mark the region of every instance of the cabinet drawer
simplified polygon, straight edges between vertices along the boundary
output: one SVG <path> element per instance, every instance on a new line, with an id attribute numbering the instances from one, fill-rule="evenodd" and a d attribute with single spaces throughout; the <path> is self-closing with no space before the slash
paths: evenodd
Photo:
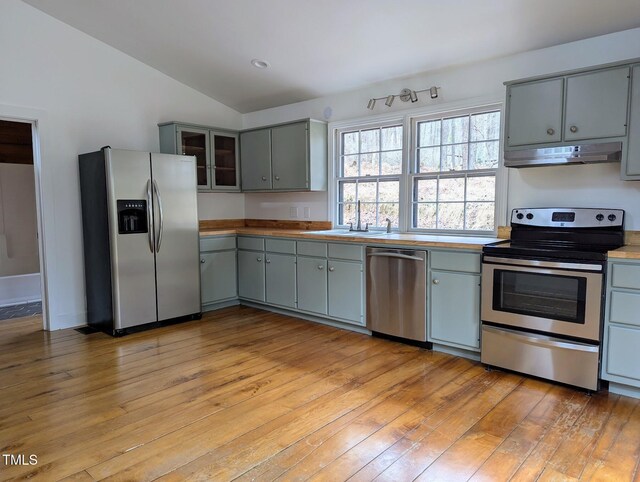
<path id="1" fill-rule="evenodd" d="M 320 242 L 298 241 L 297 244 L 297 251 L 298 255 L 310 256 L 319 257 L 327 257 L 327 244 Z"/>
<path id="2" fill-rule="evenodd" d="M 481 269 L 481 255 L 477 253 L 449 252 L 433 251 L 430 253 L 431 259 L 431 268 L 434 269 L 466 272 L 479 273 Z"/>
<path id="3" fill-rule="evenodd" d="M 637 314 L 640 313 L 640 294 L 615 291 L 611 291 L 610 306 L 610 313 L 609 322 L 618 323 L 640 326 L 640 319 Z"/>
<path id="4" fill-rule="evenodd" d="M 607 373 L 614 375 L 640 380 L 640 357 L 638 353 L 638 348 L 640 345 L 640 330 L 614 326 L 610 326 L 608 333 L 607 360 Z"/>
<path id="5" fill-rule="evenodd" d="M 202 252 L 211 251 L 230 250 L 236 248 L 236 240 L 235 236 L 229 236 L 225 237 L 208 237 L 200 239 L 200 251 Z"/>
<path id="6" fill-rule="evenodd" d="M 296 242 L 292 240 L 284 240 L 280 239 L 266 238 L 265 241 L 265 249 L 269 252 L 289 254 L 296 254 Z"/>
<path id="7" fill-rule="evenodd" d="M 363 247 L 360 245 L 350 245 L 344 244 L 328 243 L 328 257 L 332 258 L 349 260 L 362 261 L 363 257 Z"/>
<path id="8" fill-rule="evenodd" d="M 640 289 L 640 265 L 624 264 L 612 264 L 612 286 L 620 288 Z"/>
<path id="9" fill-rule="evenodd" d="M 264 251 L 264 238 L 259 238 L 239 236 L 238 239 L 238 248 L 241 249 L 249 250 Z"/>

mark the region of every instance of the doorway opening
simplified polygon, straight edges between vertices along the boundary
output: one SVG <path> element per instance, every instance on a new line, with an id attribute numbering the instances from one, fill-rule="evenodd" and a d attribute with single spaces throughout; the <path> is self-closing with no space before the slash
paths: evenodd
<path id="1" fill-rule="evenodd" d="M 8 319 L 42 315 L 42 285 L 38 229 L 37 185 L 35 156 L 37 141 L 33 122 L 0 119 L 0 323 Z"/>

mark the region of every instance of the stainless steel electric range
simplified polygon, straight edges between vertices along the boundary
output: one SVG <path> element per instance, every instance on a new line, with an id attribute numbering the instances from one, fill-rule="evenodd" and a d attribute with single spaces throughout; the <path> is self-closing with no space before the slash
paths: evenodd
<path id="1" fill-rule="evenodd" d="M 511 241 L 488 245 L 483 248 L 482 275 L 482 341 L 481 360 L 485 365 L 500 367 L 592 390 L 598 389 L 607 252 L 624 244 L 624 211 L 608 209 L 536 208 L 532 209 L 513 209 L 511 216 Z"/>

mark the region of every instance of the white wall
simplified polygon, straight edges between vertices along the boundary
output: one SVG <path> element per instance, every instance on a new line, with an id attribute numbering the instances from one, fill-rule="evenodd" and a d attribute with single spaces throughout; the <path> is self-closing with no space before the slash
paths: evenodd
<path id="1" fill-rule="evenodd" d="M 463 102 L 467 99 L 504 98 L 505 81 L 640 57 L 640 27 L 631 30 L 473 64 L 431 72 L 401 80 L 394 80 L 372 85 L 359 90 L 251 113 L 243 115 L 243 127 L 248 128 L 307 117 L 324 119 L 325 108 L 331 108 L 332 114 L 328 120 L 335 121 L 372 116 L 431 106 L 434 111 L 442 104 Z M 577 207 L 618 207 L 628 210 L 626 229 L 640 230 L 640 182 L 624 182 L 619 179 L 619 164 L 603 166 L 574 166 L 520 170 L 509 170 L 509 190 L 507 208 L 557 205 Z M 423 94 L 417 104 L 397 102 L 389 109 L 380 101 L 373 112 L 366 108 L 368 99 L 399 92 L 402 88 L 423 89 L 433 85 L 442 87 L 439 98 L 435 101 L 428 100 Z M 282 195 L 278 201 L 280 207 L 273 210 L 287 219 L 290 206 L 303 206 L 311 196 L 304 193 Z M 259 215 L 263 204 L 269 202 L 266 196 L 247 196 L 245 210 Z M 314 193 L 312 200 L 314 204 L 327 204 L 327 196 L 320 200 Z M 326 209 L 317 212 L 326 215 Z"/>
<path id="2" fill-rule="evenodd" d="M 85 324 L 85 304 L 77 157 L 79 153 L 93 151 L 105 145 L 121 148 L 158 151 L 159 147 L 157 122 L 179 120 L 234 129 L 241 127 L 241 117 L 239 113 L 173 80 L 161 73 L 17 0 L 3 0 L 0 5 L 0 117 L 18 107 L 39 113 L 42 162 L 42 199 L 46 248 L 46 265 L 49 282 L 49 310 L 52 329 Z M 244 204 L 233 200 L 244 195 L 200 194 L 199 199 L 200 210 L 207 215 L 224 211 L 225 217 L 238 218 L 244 217 Z"/>

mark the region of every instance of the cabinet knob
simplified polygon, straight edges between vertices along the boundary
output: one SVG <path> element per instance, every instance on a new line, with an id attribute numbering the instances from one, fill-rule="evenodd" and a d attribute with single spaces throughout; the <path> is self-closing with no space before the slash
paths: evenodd
<path id="1" fill-rule="evenodd" d="M 271 260 L 267 258 L 265 261 L 265 263 L 269 264 L 270 262 L 271 264 Z"/>
<path id="2" fill-rule="evenodd" d="M 205 259 L 201 259 L 200 262 L 202 264 L 206 263 L 205 262 Z"/>
<path id="3" fill-rule="evenodd" d="M 433 278 L 432 283 L 435 285 L 439 284 L 440 281 L 438 279 L 434 279 Z"/>
<path id="4" fill-rule="evenodd" d="M 323 270 L 324 268 L 324 266 L 322 265 L 318 265 L 317 268 L 319 270 Z"/>
<path id="5" fill-rule="evenodd" d="M 267 180 L 266 176 L 263 176 L 261 177 L 262 181 L 267 181 Z"/>
<path id="6" fill-rule="evenodd" d="M 554 135 L 555 131 L 553 128 L 548 128 L 547 131 L 546 131 L 548 135 Z"/>
<path id="7" fill-rule="evenodd" d="M 577 126 L 574 125 L 570 127 L 570 131 L 573 133 L 576 133 L 578 130 Z"/>
<path id="8" fill-rule="evenodd" d="M 262 258 L 260 257 L 258 257 L 256 258 L 257 262 L 261 262 L 262 260 Z"/>
<path id="9" fill-rule="evenodd" d="M 331 272 L 332 272 L 336 269 L 334 267 L 330 267 L 327 269 Z"/>
<path id="10" fill-rule="evenodd" d="M 279 176 L 275 176 L 275 180 L 278 181 L 280 180 L 280 177 Z"/>

